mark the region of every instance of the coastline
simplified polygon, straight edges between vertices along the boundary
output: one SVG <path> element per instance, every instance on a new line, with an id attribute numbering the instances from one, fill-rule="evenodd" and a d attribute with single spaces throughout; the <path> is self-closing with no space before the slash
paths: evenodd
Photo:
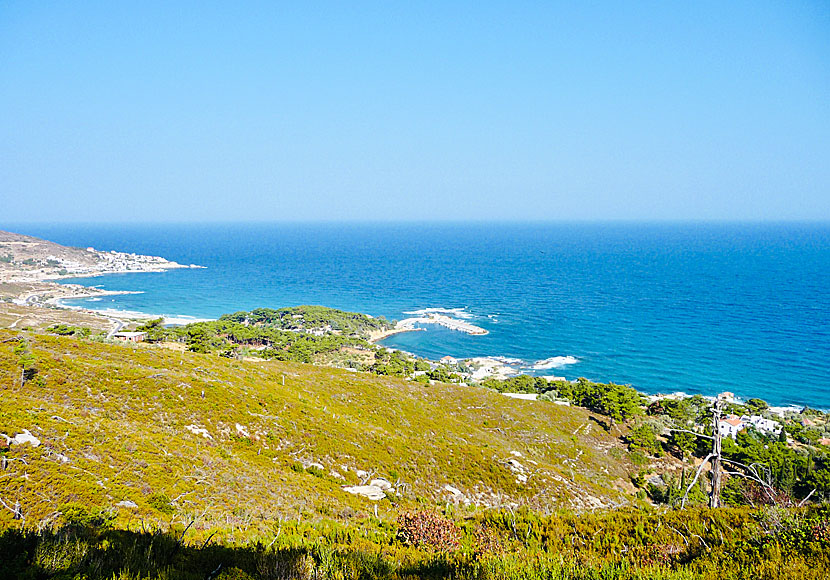
<path id="1" fill-rule="evenodd" d="M 12 284 L 25 287 L 24 291 L 9 301 L 13 304 L 29 308 L 47 308 L 81 313 L 99 318 L 103 321 L 127 324 L 162 318 L 165 324 L 177 324 L 184 325 L 213 319 L 178 315 L 174 316 L 134 311 L 116 310 L 99 310 L 64 304 L 63 300 L 79 299 L 118 295 L 141 294 L 137 291 L 109 290 L 77 284 L 62 284 L 47 279 L 35 282 L 17 282 Z M 475 381 L 490 379 L 502 380 L 520 375 L 539 376 L 548 380 L 570 380 L 563 376 L 530 374 L 524 371 L 547 370 L 578 363 L 578 358 L 569 355 L 552 357 L 534 362 L 500 356 L 476 356 L 460 359 L 445 357 L 440 361 L 429 361 L 435 364 L 450 364 L 463 363 L 472 369 L 471 376 Z M 398 324 L 393 328 L 372 331 L 366 341 L 373 344 L 395 335 L 410 332 L 424 332 L 428 329 Z M 647 401 L 690 398 L 696 395 L 680 391 L 651 393 L 635 388 Z M 806 405 L 785 402 L 769 406 L 771 412 L 781 415 L 786 412 L 801 410 Z M 716 396 L 697 393 L 708 400 L 714 400 Z M 822 412 L 830 412 L 821 406 L 810 406 Z M 735 397 L 735 402 L 746 401 L 745 397 Z M 0 287 L 11 284 L 0 282 Z"/>
<path id="2" fill-rule="evenodd" d="M 65 301 L 137 293 L 129 290 L 109 290 L 57 281 L 63 280 L 129 273 L 158 273 L 173 269 L 202 268 L 195 265 L 184 265 L 155 256 L 143 256 L 119 252 L 103 252 L 87 248 L 63 248 L 69 253 L 56 255 L 56 260 L 79 255 L 85 259 L 98 261 L 95 265 L 85 264 L 76 271 L 59 274 L 55 265 L 50 268 L 37 267 L 29 271 L 23 262 L 0 264 L 0 299 L 24 307 L 38 306 L 84 313 L 108 321 L 120 319 L 140 322 L 155 318 L 163 318 L 166 324 L 185 324 L 211 319 L 177 315 L 154 314 L 136 311 L 88 308 L 84 305 L 65 304 Z M 471 323 L 477 319 L 484 320 L 484 315 L 474 314 L 463 308 L 428 308 L 403 312 L 410 317 L 397 322 L 394 328 L 370 333 L 366 340 L 374 345 L 400 333 L 427 330 L 424 326 L 435 325 L 473 336 L 488 334 L 488 330 Z M 474 349 L 463 348 L 469 355 L 463 360 L 466 366 L 475 368 L 477 381 L 486 378 L 505 378 L 517 375 L 543 376 L 541 372 L 580 362 L 576 357 L 563 354 L 536 361 L 528 360 L 507 359 L 502 356 L 476 356 Z M 785 396 L 773 396 L 771 405 L 783 409 L 800 408 L 812 402 L 802 397 L 800 403 L 790 403 Z M 634 387 L 646 397 L 659 396 L 654 394 L 671 392 L 673 384 L 652 384 L 647 392 L 640 386 Z M 613 372 L 598 374 L 578 367 L 567 375 L 573 377 L 582 372 L 593 380 L 602 382 L 613 376 Z M 742 392 L 743 398 L 751 398 L 753 390 L 749 384 Z M 23 242 L 11 242 L 19 247 L 31 246 L 33 237 Z M 54 243 L 41 241 L 49 245 L 48 252 L 56 252 Z M 690 392 L 704 393 L 703 389 L 685 387 Z M 814 403 L 815 408 L 825 408 L 828 404 Z M 40 257 L 48 257 L 43 248 Z M 8 288 L 17 288 L 16 292 L 9 292 Z M 486 315 L 492 322 L 495 315 Z M 441 352 L 431 354 L 437 358 Z"/>
<path id="3" fill-rule="evenodd" d="M 195 264 L 186 265 L 157 256 L 114 251 L 103 251 L 90 247 L 85 248 L 65 246 L 34 237 L 0 230 L 0 250 L 5 253 L 0 265 L 0 283 L 30 283 L 43 282 L 80 277 L 94 277 L 112 274 L 131 273 L 158 273 L 173 269 L 205 268 Z"/>
<path id="4" fill-rule="evenodd" d="M 371 331 L 367 340 L 370 343 L 374 344 L 389 337 L 399 334 L 409 332 L 423 331 L 426 329 L 416 328 L 398 328 L 396 327 L 385 330 L 381 330 Z"/>

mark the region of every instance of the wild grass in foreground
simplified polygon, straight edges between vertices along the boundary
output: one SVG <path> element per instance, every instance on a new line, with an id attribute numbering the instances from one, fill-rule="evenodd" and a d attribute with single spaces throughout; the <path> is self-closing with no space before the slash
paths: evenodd
<path id="1" fill-rule="evenodd" d="M 75 521 L 53 530 L 8 529 L 0 535 L 0 577 L 12 579 L 179 579 L 183 580 L 314 579 L 455 579 L 460 580 L 507 579 L 594 579 L 601 580 L 634 579 L 672 580 L 729 578 L 760 580 L 787 579 L 814 580 L 830 578 L 830 509 L 823 507 L 804 510 L 699 509 L 663 512 L 613 511 L 584 515 L 566 514 L 542 518 L 530 511 L 517 514 L 502 511 L 455 523 L 436 514 L 409 514 L 393 526 L 378 522 L 374 529 L 359 529 L 332 522 L 282 523 L 272 539 L 241 545 L 213 543 L 213 536 L 189 536 L 190 530 L 149 531 L 114 529 Z"/>

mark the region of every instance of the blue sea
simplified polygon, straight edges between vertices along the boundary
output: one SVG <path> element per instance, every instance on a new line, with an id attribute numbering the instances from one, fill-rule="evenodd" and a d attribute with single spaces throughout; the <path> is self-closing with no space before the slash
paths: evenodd
<path id="1" fill-rule="evenodd" d="M 157 255 L 183 263 L 207 267 L 148 274 L 112 275 L 69 282 L 141 292 L 82 302 L 83 306 L 209 319 L 233 311 L 316 303 L 401 320 L 409 312 L 431 308 L 458 309 L 454 313 L 489 331 L 486 336 L 473 336 L 435 326 L 426 331 L 394 335 L 382 344 L 434 359 L 442 357 L 501 356 L 524 360 L 525 365 L 560 357 L 534 373 L 630 384 L 645 393 L 683 392 L 710 395 L 727 390 L 745 398 L 759 396 L 778 406 L 790 404 L 830 408 L 830 224 L 473 224 L 401 224 L 8 225 L 4 228 L 70 245 Z"/>

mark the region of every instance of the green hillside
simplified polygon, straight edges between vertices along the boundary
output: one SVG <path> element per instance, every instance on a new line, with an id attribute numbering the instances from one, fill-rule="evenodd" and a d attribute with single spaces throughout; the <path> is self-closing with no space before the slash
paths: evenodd
<path id="1" fill-rule="evenodd" d="M 633 496 L 632 480 L 642 479 L 642 454 L 624 450 L 636 432 L 580 408 L 508 398 L 488 388 L 432 384 L 293 362 L 229 358 L 146 344 L 113 344 L 78 336 L 56 336 L 0 329 L 0 578 L 28 580 L 65 579 L 296 580 L 543 579 L 674 580 L 735 578 L 749 580 L 822 580 L 830 564 L 830 514 L 825 506 L 692 509 L 653 508 Z M 608 386 L 576 383 L 569 388 L 588 392 Z M 356 487 L 373 492 L 374 500 L 348 491 Z"/>
<path id="2" fill-rule="evenodd" d="M 631 469 L 617 436 L 600 429 L 587 411 L 548 403 L 510 399 L 487 389 L 452 385 L 427 386 L 405 380 L 287 362 L 230 359 L 145 345 L 106 344 L 82 339 L 0 331 L 1 433 L 10 437 L 28 430 L 41 444 L 12 444 L 0 484 L 0 498 L 10 505 L 18 501 L 28 526 L 58 520 L 65 505 L 75 503 L 109 509 L 119 519 L 163 523 L 198 519 L 197 526 L 255 530 L 282 519 L 332 518 L 345 521 L 377 511 L 380 518 L 394 519 L 401 507 L 455 504 L 459 511 L 526 506 L 545 512 L 566 508 L 582 509 L 628 503 Z M 364 484 L 381 477 L 393 485 L 383 500 L 375 501 L 344 491 L 343 486 Z M 0 510 L 0 526 L 11 525 L 11 510 Z"/>

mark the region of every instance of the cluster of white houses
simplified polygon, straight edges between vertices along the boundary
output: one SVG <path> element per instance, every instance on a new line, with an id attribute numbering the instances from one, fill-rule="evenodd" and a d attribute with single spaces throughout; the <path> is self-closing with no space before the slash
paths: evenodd
<path id="1" fill-rule="evenodd" d="M 745 415 L 739 416 L 733 414 L 721 419 L 718 426 L 719 434 L 723 437 L 730 437 L 735 439 L 738 433 L 742 430 L 749 427 L 753 427 L 760 432 L 767 435 L 780 435 L 781 431 L 781 424 L 776 421 L 768 419 L 758 415 L 753 415 L 749 416 Z"/>

